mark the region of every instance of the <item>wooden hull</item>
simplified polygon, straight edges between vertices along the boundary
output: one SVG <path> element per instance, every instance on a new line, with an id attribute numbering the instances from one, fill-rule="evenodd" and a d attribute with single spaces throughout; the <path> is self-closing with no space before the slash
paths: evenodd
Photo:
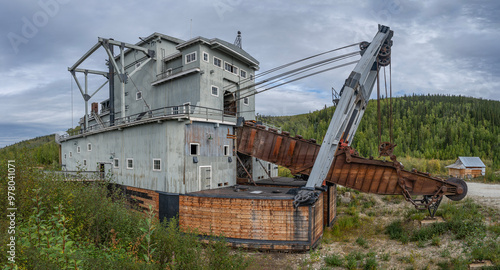
<path id="1" fill-rule="evenodd" d="M 236 247 L 269 250 L 309 250 L 317 244 L 323 233 L 323 205 L 324 201 L 322 196 L 312 205 L 293 208 L 293 195 L 285 194 L 289 189 L 280 189 L 283 193 L 275 194 L 276 187 L 247 186 L 245 191 L 236 192 L 231 188 L 201 191 L 179 196 L 179 223 L 181 227 L 195 229 L 202 235 L 223 235 L 229 243 Z M 259 194 L 253 193 L 260 190 Z"/>

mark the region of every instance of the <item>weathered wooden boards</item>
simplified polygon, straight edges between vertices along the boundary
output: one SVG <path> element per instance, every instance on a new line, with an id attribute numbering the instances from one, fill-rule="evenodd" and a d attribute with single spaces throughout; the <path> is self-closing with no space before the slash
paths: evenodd
<path id="1" fill-rule="evenodd" d="M 257 197 L 251 192 L 257 190 L 266 192 L 270 194 L 276 188 L 268 187 L 252 187 L 254 188 L 228 196 L 219 194 L 213 197 L 208 191 L 190 193 L 179 197 L 179 222 L 181 227 L 197 229 L 200 234 L 208 234 L 221 235 L 227 238 L 228 242 L 240 247 L 249 248 L 283 250 L 307 250 L 313 247 L 321 237 L 323 232 L 323 205 L 324 201 L 322 195 L 314 205 L 293 208 L 293 195 L 270 196 L 266 195 Z"/>
<path id="2" fill-rule="evenodd" d="M 137 204 L 146 214 L 149 210 L 150 204 L 157 218 L 159 211 L 159 195 L 156 191 L 127 186 L 124 186 L 125 192 L 126 195 L 131 202 Z"/>

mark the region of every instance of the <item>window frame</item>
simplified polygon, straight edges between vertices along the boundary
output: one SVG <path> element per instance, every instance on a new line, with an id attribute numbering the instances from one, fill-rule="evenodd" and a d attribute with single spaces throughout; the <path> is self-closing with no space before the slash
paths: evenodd
<path id="1" fill-rule="evenodd" d="M 224 70 L 230 73 L 238 76 L 239 75 L 238 71 L 240 69 L 236 66 L 228 62 L 224 61 Z M 229 66 L 232 67 L 232 70 L 229 70 L 225 67 Z"/>
<path id="2" fill-rule="evenodd" d="M 118 167 L 119 169 L 119 159 L 118 158 L 114 158 L 113 161 L 113 168 L 117 169 Z"/>
<path id="3" fill-rule="evenodd" d="M 134 159 L 132 158 L 127 158 L 126 161 L 126 169 L 131 170 L 135 169 L 134 168 Z M 129 161 L 131 161 L 132 166 L 129 166 Z"/>
<path id="4" fill-rule="evenodd" d="M 219 58 L 214 56 L 213 59 L 213 65 L 222 69 L 224 69 L 223 64 L 221 63 L 223 63 L 222 59 Z M 218 60 L 220 65 L 216 65 L 215 60 L 216 62 L 216 58 Z"/>
<path id="5" fill-rule="evenodd" d="M 185 64 L 187 64 L 197 61 L 197 51 L 192 51 L 194 52 L 187 53 L 185 56 Z M 189 56 L 191 56 L 194 55 L 194 58 L 189 60 L 188 62 L 188 58 L 192 58 Z"/>
<path id="6" fill-rule="evenodd" d="M 208 53 L 204 51 L 202 53 L 202 59 L 203 61 L 208 63 L 210 62 L 209 53 Z M 206 61 L 205 59 L 205 54 L 207 57 Z"/>
<path id="7" fill-rule="evenodd" d="M 199 156 L 200 154 L 200 148 L 201 148 L 199 143 L 190 143 L 190 148 L 188 149 L 190 149 L 189 153 L 190 151 L 190 156 Z M 193 154 L 192 152 L 192 148 L 195 144 L 197 146 L 196 150 L 196 154 Z"/>
<path id="8" fill-rule="evenodd" d="M 154 158 L 153 161 L 153 171 L 161 171 L 161 159 L 157 158 Z M 155 162 L 158 161 L 159 163 L 159 168 L 157 169 L 155 169 Z"/>
<path id="9" fill-rule="evenodd" d="M 219 97 L 219 87 L 212 85 L 211 86 L 211 95 L 217 97 Z M 215 88 L 217 93 L 215 94 L 213 93 L 214 89 Z"/>
<path id="10" fill-rule="evenodd" d="M 230 145 L 223 145 L 223 156 L 232 156 L 231 153 L 230 149 Z"/>
<path id="11" fill-rule="evenodd" d="M 246 80 L 247 76 L 247 72 L 245 70 L 241 69 L 240 70 L 240 76 L 241 78 L 245 78 Z M 243 77 L 243 72 L 245 74 Z"/>

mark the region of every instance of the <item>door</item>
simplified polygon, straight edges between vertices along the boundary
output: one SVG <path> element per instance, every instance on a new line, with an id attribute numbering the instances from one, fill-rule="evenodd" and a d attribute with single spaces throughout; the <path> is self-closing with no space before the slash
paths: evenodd
<path id="1" fill-rule="evenodd" d="M 100 179 L 104 179 L 105 177 L 105 163 L 99 163 L 99 167 Z"/>
<path id="2" fill-rule="evenodd" d="M 199 189 L 202 190 L 211 189 L 211 183 L 212 173 L 211 166 L 199 166 Z"/>

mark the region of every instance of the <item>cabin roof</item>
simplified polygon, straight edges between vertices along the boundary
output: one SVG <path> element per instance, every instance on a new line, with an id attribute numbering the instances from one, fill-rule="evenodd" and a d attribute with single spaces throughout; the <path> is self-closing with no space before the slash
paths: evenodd
<path id="1" fill-rule="evenodd" d="M 485 165 L 479 157 L 460 157 L 454 162 L 456 163 L 446 166 L 446 168 L 463 169 L 473 167 L 478 168 L 483 168 L 487 167 Z"/>

